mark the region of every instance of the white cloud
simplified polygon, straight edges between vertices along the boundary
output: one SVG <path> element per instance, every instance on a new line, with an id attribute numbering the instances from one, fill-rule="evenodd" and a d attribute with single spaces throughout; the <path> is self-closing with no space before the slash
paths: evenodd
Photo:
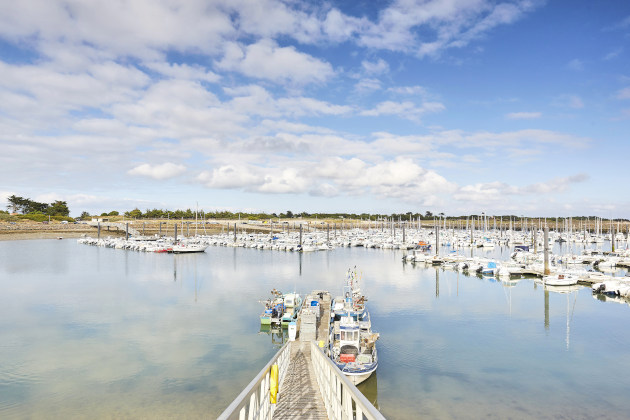
<path id="1" fill-rule="evenodd" d="M 8 206 L 8 198 L 13 195 L 19 195 L 12 191 L 1 191 L 0 189 L 0 203 L 3 203 L 0 205 L 0 209 L 5 210 L 10 209 L 6 206 Z"/>
<path id="2" fill-rule="evenodd" d="M 536 119 L 541 117 L 543 113 L 539 112 L 516 112 L 512 113 L 507 113 L 506 118 L 515 120 L 522 119 Z"/>
<path id="3" fill-rule="evenodd" d="M 88 108 L 105 107 L 115 103 L 131 100 L 137 96 L 137 91 L 145 87 L 149 82 L 149 78 L 139 70 L 112 62 L 105 62 L 91 65 L 84 71 L 78 73 L 58 70 L 51 65 L 12 65 L 0 61 L 0 93 L 4 93 L 8 99 L 0 103 L 0 109 L 19 118 L 33 118 L 49 120 L 58 126 L 58 118 L 69 112 Z"/>
<path id="4" fill-rule="evenodd" d="M 558 97 L 554 99 L 553 103 L 555 106 L 566 107 L 576 109 L 580 109 L 584 107 L 584 103 L 580 96 L 572 94 L 565 94 Z"/>
<path id="5" fill-rule="evenodd" d="M 421 86 L 416 85 L 414 86 L 407 86 L 393 87 L 388 89 L 388 91 L 399 94 L 408 95 L 412 95 L 425 96 L 427 92 L 425 88 Z"/>
<path id="6" fill-rule="evenodd" d="M 586 174 L 583 173 L 567 177 L 561 177 L 552 179 L 546 182 L 529 185 L 523 188 L 523 192 L 534 194 L 543 194 L 558 193 L 566 191 L 571 185 L 581 183 L 587 181 L 590 177 Z"/>
<path id="7" fill-rule="evenodd" d="M 359 92 L 371 92 L 376 91 L 381 89 L 382 84 L 380 80 L 372 78 L 363 78 L 358 81 L 355 86 L 355 90 Z"/>
<path id="8" fill-rule="evenodd" d="M 124 4 L 116 1 L 80 2 L 67 2 L 43 0 L 33 0 L 27 3 L 21 2 L 13 2 L 3 5 L 3 11 L 0 15 L 0 33 L 11 40 L 20 37 L 28 38 L 36 34 L 33 41 L 44 45 L 50 41 L 63 40 L 66 45 L 90 44 L 119 56 L 130 56 L 148 59 L 155 59 L 161 56 L 162 52 L 170 48 L 182 50 L 197 49 L 208 52 L 214 51 L 221 39 L 234 33 L 234 29 L 228 12 L 222 10 L 221 5 L 194 0 L 177 2 L 176 4 L 138 1 Z"/>
<path id="9" fill-rule="evenodd" d="M 249 77 L 269 80 L 279 83 L 288 82 L 298 84 L 303 84 L 326 81 L 335 74 L 330 64 L 307 54 L 300 52 L 293 46 L 285 47 L 278 46 L 273 40 L 263 39 L 254 44 L 243 46 L 236 43 L 231 43 L 226 46 L 224 58 L 217 63 L 217 67 L 226 70 L 237 71 Z"/>
<path id="10" fill-rule="evenodd" d="M 365 60 L 361 63 L 364 70 L 367 74 L 381 74 L 385 73 L 389 71 L 389 64 L 385 61 L 380 58 L 373 62 Z"/>
<path id="11" fill-rule="evenodd" d="M 183 174 L 186 170 L 186 166 L 176 164 L 169 162 L 157 165 L 142 164 L 133 168 L 127 172 L 129 175 L 149 177 L 158 180 L 163 180 L 175 177 Z"/>
<path id="12" fill-rule="evenodd" d="M 620 56 L 623 51 L 623 49 L 624 48 L 620 47 L 613 50 L 606 54 L 603 58 L 603 60 L 608 61 L 616 58 Z"/>
<path id="13" fill-rule="evenodd" d="M 258 186 L 262 184 L 260 172 L 247 165 L 241 164 L 229 164 L 213 169 L 212 172 L 206 171 L 199 174 L 197 180 L 206 186 L 212 188 L 227 189 L 238 188 L 250 188 L 253 186 Z"/>
<path id="14" fill-rule="evenodd" d="M 258 192 L 280 194 L 293 193 L 297 194 L 306 192 L 309 187 L 311 180 L 307 179 L 297 168 L 287 168 L 285 169 L 269 171 L 267 175 L 264 178 L 264 182 L 257 190 Z"/>
<path id="15" fill-rule="evenodd" d="M 339 191 L 335 186 L 328 183 L 322 183 L 317 185 L 309 191 L 309 194 L 313 196 L 330 197 L 334 197 L 339 195 Z"/>
<path id="16" fill-rule="evenodd" d="M 626 99 L 630 99 L 630 87 L 625 87 L 627 88 L 622 89 L 616 93 L 618 94 L 616 95 L 617 99 L 625 100 Z"/>
<path id="17" fill-rule="evenodd" d="M 567 63 L 567 67 L 571 70 L 576 71 L 582 71 L 584 68 L 584 64 L 582 60 L 577 59 L 573 59 Z"/>
<path id="18" fill-rule="evenodd" d="M 496 3 L 483 0 L 456 0 L 447 2 L 435 0 L 424 1 L 414 0 L 398 0 L 380 12 L 378 21 L 361 32 L 359 36 L 359 43 L 368 47 L 386 49 L 394 51 L 414 52 L 420 57 L 435 55 L 448 48 L 461 48 L 498 26 L 512 23 L 521 18 L 536 7 L 536 3 L 529 1 L 520 1 L 512 3 Z"/>
<path id="19" fill-rule="evenodd" d="M 366 19 L 347 16 L 336 9 L 331 9 L 326 15 L 326 17 L 322 24 L 322 30 L 331 41 L 340 42 L 350 39 L 354 34 L 362 31 L 362 28 L 368 25 L 368 21 Z"/>
<path id="20" fill-rule="evenodd" d="M 184 64 L 170 63 L 163 61 L 156 61 L 144 63 L 144 66 L 163 75 L 171 78 L 183 80 L 204 81 L 214 83 L 218 82 L 220 80 L 220 76 L 200 66 Z"/>
<path id="21" fill-rule="evenodd" d="M 564 133 L 547 130 L 528 129 L 526 130 L 512 131 L 496 133 L 483 131 L 468 134 L 457 130 L 452 130 L 444 131 L 438 134 L 440 140 L 446 144 L 452 143 L 462 147 L 473 147 L 486 148 L 490 147 L 509 148 L 522 147 L 530 150 L 537 145 L 558 145 L 582 148 L 587 146 L 592 140 L 585 137 L 579 137 Z"/>
<path id="22" fill-rule="evenodd" d="M 422 115 L 431 112 L 438 112 L 443 110 L 446 108 L 443 104 L 436 102 L 425 102 L 418 108 L 413 102 L 407 101 L 403 102 L 385 101 L 376 105 L 376 107 L 372 109 L 362 111 L 359 115 L 366 116 L 375 116 L 392 115 L 411 120 L 418 121 Z"/>
<path id="23" fill-rule="evenodd" d="M 582 183 L 589 179 L 588 175 L 584 174 L 580 174 L 572 176 L 557 178 L 544 182 L 523 186 L 522 187 L 514 186 L 498 181 L 487 183 L 478 183 L 461 187 L 453 196 L 455 200 L 467 202 L 475 202 L 498 203 L 513 200 L 513 196 L 522 196 L 529 195 L 537 197 L 543 194 L 555 194 L 567 191 L 573 184 Z"/>

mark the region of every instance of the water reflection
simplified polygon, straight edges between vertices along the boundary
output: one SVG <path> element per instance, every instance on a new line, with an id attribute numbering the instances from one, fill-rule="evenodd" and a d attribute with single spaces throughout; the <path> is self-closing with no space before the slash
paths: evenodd
<path id="1" fill-rule="evenodd" d="M 378 402 L 378 371 L 373 373 L 370 377 L 363 382 L 358 385 L 357 387 L 366 398 L 375 408 L 380 409 Z"/>
<path id="2" fill-rule="evenodd" d="M 261 330 L 259 301 L 272 289 L 305 293 L 317 288 L 339 294 L 348 268 L 356 265 L 363 274 L 362 291 L 368 296 L 373 328 L 380 333 L 378 373 L 359 386 L 389 419 L 427 418 L 589 418 L 600 417 L 623 418 L 630 408 L 625 391 L 630 388 L 628 305 L 608 305 L 613 298 L 592 294 L 588 287 L 562 294 L 537 284 L 533 279 L 494 282 L 482 277 L 439 268 L 401 264 L 402 251 L 355 248 L 300 254 L 237 248 L 212 248 L 200 255 L 148 254 L 85 246 L 66 240 L 0 243 L 0 333 L 0 418 L 53 418 L 170 417 L 201 418 L 216 417 L 268 361 L 286 339 L 286 330 Z M 616 366 L 614 376 L 600 366 Z M 42 255 L 33 265 L 32 255 Z M 493 253 L 510 252 L 496 248 Z"/>
<path id="3" fill-rule="evenodd" d="M 288 329 L 280 326 L 274 325 L 261 325 L 260 327 L 259 334 L 261 334 L 269 336 L 273 346 L 278 349 L 282 347 L 288 340 Z"/>
<path id="4" fill-rule="evenodd" d="M 566 349 L 569 350 L 570 346 L 570 331 L 571 325 L 579 291 L 582 287 L 577 285 L 565 286 L 557 286 L 545 285 L 545 297 L 546 319 L 547 320 L 546 329 L 548 329 L 549 293 L 554 293 L 566 295 Z M 569 313 L 571 299 L 572 303 L 571 312 Z"/>

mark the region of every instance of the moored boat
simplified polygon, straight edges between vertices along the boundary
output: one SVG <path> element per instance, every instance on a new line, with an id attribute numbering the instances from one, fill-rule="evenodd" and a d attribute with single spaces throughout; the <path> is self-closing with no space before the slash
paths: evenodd
<path id="1" fill-rule="evenodd" d="M 334 364 L 356 385 L 367 379 L 378 368 L 378 356 L 375 344 L 380 335 L 372 331 L 370 317 L 365 304 L 367 300 L 360 292 L 359 283 L 359 277 L 355 271 L 349 270 L 344 289 L 344 295 L 334 300 L 331 313 L 332 321 L 331 326 L 329 355 Z"/>
<path id="2" fill-rule="evenodd" d="M 576 285 L 578 282 L 578 277 L 570 273 L 556 273 L 558 274 L 548 275 L 543 277 L 543 282 L 545 285 L 556 286 L 567 286 Z"/>
<path id="3" fill-rule="evenodd" d="M 283 314 L 281 318 L 281 323 L 283 327 L 288 327 L 289 324 L 296 321 L 301 307 L 302 300 L 299 294 L 295 293 L 289 293 L 283 296 L 284 306 L 284 310 Z"/>
<path id="4" fill-rule="evenodd" d="M 168 252 L 180 254 L 181 253 L 201 253 L 205 251 L 208 245 L 196 244 L 187 244 L 179 243 L 172 246 Z"/>
<path id="5" fill-rule="evenodd" d="M 261 325 L 272 325 L 281 324 L 282 319 L 285 309 L 284 301 L 282 293 L 275 289 L 270 292 L 272 296 L 265 301 L 260 302 L 264 304 L 265 308 L 260 316 Z"/>

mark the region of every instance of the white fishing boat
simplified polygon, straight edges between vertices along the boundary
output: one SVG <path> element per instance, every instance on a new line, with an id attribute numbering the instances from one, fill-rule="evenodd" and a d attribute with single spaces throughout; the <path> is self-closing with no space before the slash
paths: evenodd
<path id="1" fill-rule="evenodd" d="M 288 293 L 283 296 L 284 304 L 284 312 L 281 318 L 281 323 L 283 327 L 288 327 L 290 323 L 296 321 L 302 304 L 302 300 L 299 294 L 295 293 Z"/>
<path id="2" fill-rule="evenodd" d="M 329 354 L 332 361 L 340 370 L 345 375 L 356 385 L 364 381 L 377 369 L 378 363 L 377 350 L 375 344 L 380 335 L 372 331 L 370 318 L 365 303 L 367 299 L 360 293 L 359 282 L 359 277 L 355 271 L 349 270 L 343 296 L 334 299 L 331 313 L 332 321 L 331 325 Z"/>

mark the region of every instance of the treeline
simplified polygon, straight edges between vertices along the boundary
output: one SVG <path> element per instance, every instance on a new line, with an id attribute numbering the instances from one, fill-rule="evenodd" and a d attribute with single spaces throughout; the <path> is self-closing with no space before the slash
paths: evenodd
<path id="1" fill-rule="evenodd" d="M 191 209 L 181 210 L 148 209 L 144 212 L 137 208 L 123 213 L 125 217 L 135 219 L 197 219 L 249 220 L 290 219 L 295 218 L 344 220 L 345 219 L 371 221 L 410 221 L 444 219 L 451 221 L 471 219 L 480 220 L 486 218 L 497 222 L 501 220 L 505 223 L 511 220 L 517 222 L 525 221 L 543 220 L 543 217 L 528 217 L 513 215 L 487 215 L 483 213 L 453 216 L 447 216 L 443 213 L 434 214 L 428 210 L 424 213 L 415 212 L 384 214 L 352 213 L 315 213 L 287 211 L 283 213 L 256 213 L 221 211 L 208 212 L 203 210 L 195 211 Z M 588 220 L 593 221 L 598 217 L 595 216 L 573 216 L 573 222 L 584 221 Z M 119 211 L 103 212 L 100 216 L 119 216 Z M 90 217 L 87 212 L 83 212 L 80 217 L 84 219 Z M 565 221 L 569 217 L 557 217 L 558 222 Z M 556 218 L 549 217 L 546 222 L 554 223 Z M 612 221 L 629 221 L 619 218 Z"/>
<path id="2" fill-rule="evenodd" d="M 251 220 L 288 219 L 294 218 L 325 219 L 337 219 L 370 220 L 374 221 L 390 219 L 399 220 L 404 220 L 433 219 L 434 215 L 430 212 L 426 212 L 424 215 L 419 213 L 391 214 L 343 213 L 309 213 L 307 212 L 295 213 L 288 211 L 284 213 L 254 213 L 222 211 L 215 211 L 209 212 L 202 210 L 196 212 L 192 209 L 180 210 L 147 209 L 144 212 L 137 208 L 124 213 L 125 217 L 136 219 L 192 219 L 197 218 L 202 219 Z M 120 214 L 116 211 L 102 213 L 101 216 L 116 216 Z M 80 217 L 86 218 L 91 216 L 85 211 Z"/>
<path id="3" fill-rule="evenodd" d="M 45 203 L 39 202 L 26 198 L 13 195 L 8 198 L 8 204 L 7 209 L 14 213 L 25 215 L 36 215 L 59 216 L 69 216 L 70 211 L 66 201 L 55 201 L 51 203 Z"/>

